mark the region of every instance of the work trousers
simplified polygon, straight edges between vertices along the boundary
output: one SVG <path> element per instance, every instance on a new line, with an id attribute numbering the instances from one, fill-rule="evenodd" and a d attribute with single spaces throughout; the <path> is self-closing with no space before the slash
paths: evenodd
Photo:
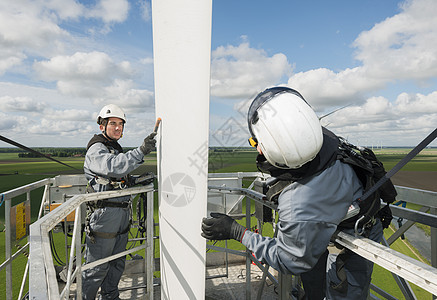
<path id="1" fill-rule="evenodd" d="M 99 237 L 98 233 L 122 233 L 129 225 L 129 208 L 122 208 L 106 207 L 97 209 L 91 214 L 90 223 L 91 232 L 97 232 L 93 237 L 95 241 L 94 243 L 91 237 L 87 235 L 86 240 L 86 252 L 85 254 L 86 264 L 118 253 L 125 251 L 128 238 L 128 232 L 122 234 L 118 234 L 114 237 L 110 238 L 106 237 Z M 125 256 L 113 260 L 86 270 L 82 273 L 82 298 L 85 300 L 95 299 L 99 288 L 101 287 L 100 295 L 100 299 L 119 299 L 119 295 L 118 284 L 124 271 L 125 263 Z"/>
<path id="2" fill-rule="evenodd" d="M 343 293 L 333 289 L 332 286 L 341 283 L 337 275 L 336 268 L 337 253 L 329 253 L 329 255 L 327 250 L 320 258 L 315 267 L 311 270 L 305 273 L 301 274 L 301 277 L 307 300 L 312 300 L 333 299 L 337 300 L 344 299 L 363 300 L 367 299 L 369 291 L 373 269 L 373 263 L 370 261 L 355 253 L 351 253 L 347 259 L 344 266 L 347 279 L 347 292 Z M 376 223 L 370 230 L 368 238 L 378 243 L 382 240 L 383 233 L 382 226 L 378 218 Z M 344 230 L 344 232 L 349 234 L 354 235 L 353 230 Z"/>

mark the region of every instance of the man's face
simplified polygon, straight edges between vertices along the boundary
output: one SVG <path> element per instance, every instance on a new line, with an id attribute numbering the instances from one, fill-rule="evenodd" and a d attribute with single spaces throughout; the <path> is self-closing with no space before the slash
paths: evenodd
<path id="1" fill-rule="evenodd" d="M 124 125 L 124 122 L 120 118 L 112 117 L 110 119 L 109 117 L 106 127 L 106 136 L 111 139 L 115 140 L 119 140 L 122 136 L 123 129 Z M 100 129 L 102 132 L 105 128 L 103 125 L 100 125 Z"/>

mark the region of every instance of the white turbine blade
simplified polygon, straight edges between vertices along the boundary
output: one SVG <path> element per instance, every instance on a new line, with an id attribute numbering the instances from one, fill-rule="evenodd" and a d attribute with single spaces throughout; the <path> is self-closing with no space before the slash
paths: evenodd
<path id="1" fill-rule="evenodd" d="M 152 0 L 155 95 L 156 116 L 162 118 L 157 137 L 158 159 L 160 248 L 161 266 L 161 298 L 166 299 L 204 299 L 205 291 L 205 271 L 206 241 L 201 236 L 201 219 L 206 216 L 207 206 L 208 140 L 211 37 L 212 0 Z"/>

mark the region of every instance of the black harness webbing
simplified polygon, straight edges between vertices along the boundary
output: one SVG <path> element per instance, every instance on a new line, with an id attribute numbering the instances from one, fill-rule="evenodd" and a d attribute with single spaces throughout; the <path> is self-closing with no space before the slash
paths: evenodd
<path id="1" fill-rule="evenodd" d="M 368 198 L 379 188 L 386 182 L 421 151 L 430 143 L 437 137 L 437 128 L 431 133 L 411 151 L 377 182 L 366 192 L 363 195 L 360 199 L 360 201 L 364 201 Z M 344 248 L 337 257 L 336 262 L 336 273 L 338 278 L 340 279 L 340 283 L 336 284 L 331 282 L 331 287 L 338 292 L 343 294 L 347 294 L 348 286 L 347 279 L 344 267 L 345 267 L 346 261 L 352 253 L 352 251 L 348 249 Z"/>
<path id="2" fill-rule="evenodd" d="M 33 153 L 37 155 L 48 159 L 63 165 L 73 169 L 78 170 L 78 169 L 74 167 L 55 159 L 54 158 L 37 151 L 7 138 L 1 135 L 0 136 L 0 140 L 15 146 L 22 149 Z"/>
<path id="3" fill-rule="evenodd" d="M 98 200 L 96 204 L 96 207 L 99 208 L 111 207 L 116 208 L 128 208 L 130 204 L 130 202 L 128 201 L 118 202 L 102 200 Z"/>
<path id="4" fill-rule="evenodd" d="M 388 180 L 395 174 L 422 150 L 437 137 L 437 128 L 431 133 L 420 143 L 412 150 L 400 161 L 388 172 L 365 193 L 362 196 L 360 201 L 364 201 L 370 196 Z"/>

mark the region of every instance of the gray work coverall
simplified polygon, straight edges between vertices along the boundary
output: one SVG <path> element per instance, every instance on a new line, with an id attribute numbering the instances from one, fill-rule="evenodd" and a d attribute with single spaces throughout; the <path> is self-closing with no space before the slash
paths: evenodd
<path id="1" fill-rule="evenodd" d="M 134 149 L 125 153 L 120 153 L 115 149 L 110 149 L 101 143 L 95 143 L 87 151 L 84 164 L 84 169 L 86 177 L 90 182 L 96 176 L 119 179 L 125 176 L 140 166 L 143 162 L 143 154 L 139 148 Z M 125 256 L 84 271 L 82 275 L 82 295 L 83 299 L 95 299 L 99 287 L 101 287 L 101 299 L 119 299 L 118 283 L 123 273 L 125 264 Z M 90 217 L 90 228 L 93 232 L 108 233 L 120 233 L 124 231 L 128 228 L 130 215 L 129 208 L 113 207 L 103 207 L 95 210 Z M 89 263 L 125 250 L 128 238 L 128 231 L 111 238 L 94 236 L 95 242 L 94 244 L 88 235 L 86 237 L 86 244 L 87 246 L 85 255 L 86 263 Z M 96 192 L 114 189 L 111 185 L 105 185 L 96 183 L 92 186 Z M 121 202 L 130 201 L 130 196 L 107 199 L 112 202 Z"/>
<path id="2" fill-rule="evenodd" d="M 279 217 L 277 238 L 265 237 L 247 230 L 241 242 L 252 251 L 257 259 L 268 264 L 280 272 L 298 275 L 310 274 L 311 284 L 311 292 L 319 293 L 318 299 L 323 292 L 325 275 L 320 272 L 326 272 L 326 299 L 366 299 L 373 269 L 373 263 L 355 254 L 348 259 L 345 268 L 348 281 L 348 290 L 345 296 L 330 288 L 330 282 L 339 283 L 335 270 L 335 263 L 336 255 L 329 254 L 327 265 L 320 266 L 312 270 L 322 256 L 327 255 L 327 247 L 334 232 L 346 213 L 353 200 L 359 198 L 363 192 L 361 183 L 353 170 L 349 165 L 336 160 L 334 164 L 320 173 L 298 182 L 294 182 L 283 190 L 278 199 L 278 213 Z M 372 228 L 369 238 L 377 242 L 382 238 L 382 225 L 378 221 Z"/>

